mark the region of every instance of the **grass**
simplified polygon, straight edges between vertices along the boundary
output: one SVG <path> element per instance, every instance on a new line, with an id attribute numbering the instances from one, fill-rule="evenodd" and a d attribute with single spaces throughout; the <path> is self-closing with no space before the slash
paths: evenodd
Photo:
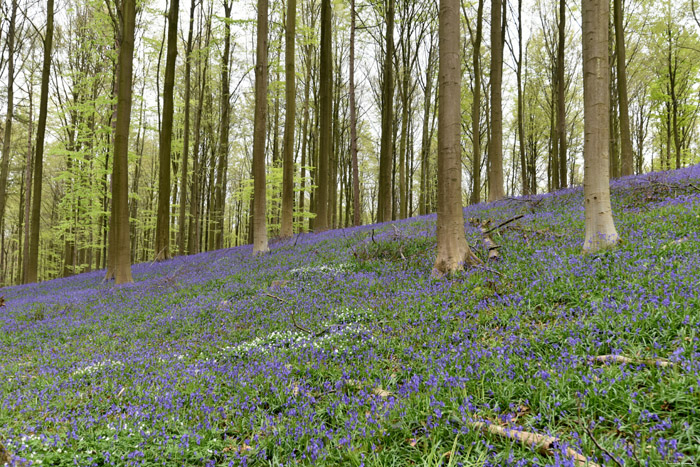
<path id="1" fill-rule="evenodd" d="M 521 213 L 524 217 L 492 234 L 501 252 L 500 261 L 438 281 L 429 277 L 435 253 L 435 215 L 390 223 L 314 234 L 272 244 L 269 256 L 253 257 L 249 246 L 133 266 L 136 284 L 119 287 L 102 283 L 100 271 L 40 284 L 3 289 L 7 305 L 0 309 L 0 442 L 11 456 L 11 465 L 325 465 L 408 466 L 574 465 L 567 447 L 600 465 L 696 465 L 700 455 L 700 386 L 698 345 L 700 341 L 700 218 L 699 167 L 628 178 L 613 182 L 613 209 L 623 244 L 596 255 L 582 255 L 583 218 L 581 190 L 574 188 L 536 197 L 467 207 L 464 214 L 468 241 L 483 258 L 479 232 L 466 219 L 493 220 L 492 226 Z M 556 437 L 559 441 L 544 452 L 475 428 L 475 422 Z M 612 354 L 627 356 L 633 363 L 598 363 L 593 357 Z"/>

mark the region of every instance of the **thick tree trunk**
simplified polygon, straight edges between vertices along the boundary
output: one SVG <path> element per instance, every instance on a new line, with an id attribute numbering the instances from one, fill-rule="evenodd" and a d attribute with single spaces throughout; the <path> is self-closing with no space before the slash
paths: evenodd
<path id="1" fill-rule="evenodd" d="M 386 40 L 383 75 L 382 96 L 382 121 L 379 172 L 379 185 L 377 219 L 378 223 L 392 220 L 392 176 L 393 146 L 392 142 L 393 134 L 393 121 L 394 87 L 393 67 L 394 45 L 393 37 L 395 9 L 395 0 L 387 0 L 386 23 Z"/>
<path id="2" fill-rule="evenodd" d="M 358 161 L 356 107 L 355 84 L 355 41 L 356 19 L 355 0 L 351 0 L 351 15 L 350 36 L 349 89 L 350 123 L 350 147 L 352 163 L 352 189 L 353 211 L 353 225 L 357 226 L 361 225 L 360 199 L 359 184 L 359 168 Z"/>
<path id="3" fill-rule="evenodd" d="M 491 133 L 489 145 L 488 184 L 489 188 L 488 201 L 500 200 L 505 196 L 503 178 L 502 119 L 502 82 L 503 60 L 502 19 L 502 0 L 491 0 L 491 23 Z"/>
<path id="4" fill-rule="evenodd" d="M 610 199 L 609 174 L 609 99 L 609 69 L 608 32 L 609 2 L 605 0 L 582 0 L 584 97 L 584 195 L 585 217 L 585 236 L 583 248 L 584 252 L 594 252 L 618 242 L 618 235 L 613 220 Z"/>
<path id="5" fill-rule="evenodd" d="M 434 275 L 441 276 L 461 269 L 465 264 L 470 265 L 479 263 L 478 258 L 471 252 L 465 237 L 461 190 L 461 149 L 460 145 L 461 115 L 461 68 L 459 40 L 460 18 L 458 0 L 440 0 L 439 25 L 439 85 L 438 148 L 438 195 L 437 230 L 437 256 L 433 271 Z"/>
<path id="6" fill-rule="evenodd" d="M 634 174 L 634 156 L 631 137 L 627 83 L 626 58 L 626 51 L 624 33 L 624 23 L 622 7 L 622 0 L 614 0 L 614 19 L 616 42 L 617 76 L 620 118 L 621 148 L 621 175 L 625 176 Z"/>
<path id="7" fill-rule="evenodd" d="M 163 94 L 163 115 L 159 146 L 159 180 L 155 243 L 155 261 L 167 260 L 170 256 L 170 216 L 171 162 L 174 105 L 173 100 L 173 94 L 177 53 L 177 29 L 179 6 L 179 0 L 172 0 L 168 16 L 168 28 L 166 65 Z"/>
<path id="8" fill-rule="evenodd" d="M 116 284 L 133 282 L 131 271 L 128 199 L 128 146 L 132 95 L 131 91 L 133 72 L 134 35 L 136 18 L 136 9 L 135 0 L 124 0 L 122 4 L 121 37 L 119 51 L 118 82 L 118 94 L 116 124 L 114 139 L 114 158 L 112 178 L 112 191 L 111 236 L 108 255 L 114 259 L 110 263 L 112 267 L 107 269 L 106 279 L 115 278 Z"/>
<path id="9" fill-rule="evenodd" d="M 38 276 L 39 242 L 43 171 L 43 159 L 48 103 L 48 91 L 54 28 L 54 0 L 47 0 L 47 26 L 44 39 L 44 48 L 39 115 L 37 130 L 37 138 L 33 177 L 34 181 L 30 237 L 29 260 L 27 267 L 27 273 L 25 277 L 25 283 L 32 283 L 37 281 Z"/>
<path id="10" fill-rule="evenodd" d="M 285 45 L 285 97 L 286 103 L 284 137 L 282 207 L 280 236 L 284 238 L 293 236 L 294 175 L 294 150 L 296 114 L 295 40 L 296 28 L 296 0 L 288 0 Z"/>
<path id="11" fill-rule="evenodd" d="M 268 244 L 266 218 L 267 214 L 266 203 L 265 150 L 267 122 L 268 61 L 268 0 L 258 0 L 257 45 L 255 75 L 255 104 L 253 160 L 254 194 L 253 217 L 253 254 L 263 254 L 269 251 Z"/>
<path id="12" fill-rule="evenodd" d="M 319 116 L 320 122 L 318 176 L 316 195 L 314 199 L 316 216 L 313 223 L 315 231 L 323 231 L 328 229 L 328 200 L 329 168 L 332 137 L 331 131 L 332 117 L 332 70 L 333 64 L 332 57 L 331 4 L 330 0 L 321 0 L 321 23 L 320 68 L 319 99 L 320 103 Z"/>

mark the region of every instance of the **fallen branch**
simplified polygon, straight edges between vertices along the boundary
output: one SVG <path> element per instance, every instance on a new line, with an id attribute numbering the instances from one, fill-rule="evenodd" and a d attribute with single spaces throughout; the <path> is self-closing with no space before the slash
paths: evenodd
<path id="1" fill-rule="evenodd" d="M 488 260 L 495 260 L 499 259 L 499 254 L 498 249 L 501 247 L 495 243 L 489 234 L 490 230 L 485 230 L 488 225 L 488 221 L 480 224 L 479 228 L 481 232 L 482 238 L 482 242 L 484 246 L 488 252 Z"/>
<path id="2" fill-rule="evenodd" d="M 506 438 L 518 441 L 523 445 L 535 448 L 540 454 L 552 456 L 555 443 L 559 443 L 559 439 L 553 436 L 545 435 L 524 431 L 511 429 L 492 424 L 488 424 L 481 422 L 473 422 L 468 424 L 474 429 L 492 434 L 502 438 Z M 566 455 L 573 459 L 577 466 L 602 467 L 571 448 L 566 447 Z"/>
<path id="3" fill-rule="evenodd" d="M 487 233 L 487 234 L 499 229 L 515 221 L 524 217 L 524 214 L 520 214 L 509 219 L 492 228 L 485 232 Z"/>
<path id="4" fill-rule="evenodd" d="M 589 357 L 594 361 L 598 363 L 607 363 L 630 364 L 642 364 L 650 366 L 654 366 L 657 365 L 661 367 L 673 367 L 674 363 L 664 359 L 634 359 L 620 355 L 599 355 L 601 356 Z"/>

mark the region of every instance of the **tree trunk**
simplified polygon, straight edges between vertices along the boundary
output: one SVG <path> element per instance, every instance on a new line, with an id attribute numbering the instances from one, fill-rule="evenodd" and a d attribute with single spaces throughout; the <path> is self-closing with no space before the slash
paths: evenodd
<path id="1" fill-rule="evenodd" d="M 353 225 L 357 226 L 361 225 L 360 199 L 359 186 L 359 170 L 358 159 L 357 136 L 356 98 L 355 91 L 355 41 L 356 19 L 355 0 L 351 0 L 351 16 L 350 35 L 349 80 L 350 143 L 352 170 L 352 189 L 353 211 Z"/>
<path id="2" fill-rule="evenodd" d="M 29 261 L 30 233 L 30 223 L 33 170 L 33 147 L 32 143 L 33 129 L 33 80 L 30 79 L 28 85 L 29 90 L 28 97 L 29 104 L 28 117 L 27 157 L 25 169 L 24 216 L 25 221 L 24 238 L 22 256 L 21 281 L 17 282 L 26 283 L 26 272 L 28 267 Z"/>
<path id="3" fill-rule="evenodd" d="M 131 271 L 128 200 L 128 145 L 131 109 L 131 91 L 133 71 L 134 34 L 136 18 L 136 9 L 135 0 L 124 0 L 122 4 L 120 44 L 119 49 L 118 82 L 118 94 L 116 124 L 114 138 L 114 158 L 112 178 L 112 194 L 111 229 L 109 249 L 108 255 L 114 259 L 108 263 L 113 267 L 108 269 L 106 275 L 107 279 L 115 278 L 116 285 L 133 282 Z"/>
<path id="4" fill-rule="evenodd" d="M 7 88 L 7 108 L 2 149 L 2 158 L 0 164 L 0 226 L 3 225 L 6 202 L 7 181 L 9 168 L 10 156 L 10 150 L 12 135 L 12 127 L 14 107 L 13 93 L 15 68 L 14 67 L 15 32 L 17 5 L 17 0 L 12 0 L 11 14 L 10 18 L 9 31 L 7 39 L 8 57 L 8 66 L 7 71 L 8 75 Z M 1 279 L 0 283 L 4 283 Z"/>
<path id="5" fill-rule="evenodd" d="M 491 0 L 491 127 L 491 133 L 489 145 L 488 186 L 489 186 L 488 201 L 500 200 L 505 196 L 504 192 L 502 160 L 503 156 L 502 143 L 502 79 L 503 61 L 502 18 L 502 0 Z"/>
<path id="6" fill-rule="evenodd" d="M 434 275 L 441 276 L 461 269 L 465 264 L 472 265 L 479 263 L 478 259 L 470 250 L 465 237 L 461 190 L 461 148 L 460 144 L 461 116 L 461 68 L 459 40 L 460 36 L 459 0 L 440 0 L 439 27 L 439 79 L 438 156 L 437 256 L 433 271 Z"/>
<path id="7" fill-rule="evenodd" d="M 516 74 L 518 92 L 517 101 L 518 110 L 517 111 L 519 150 L 521 170 L 522 195 L 530 195 L 526 157 L 526 150 L 524 126 L 524 104 L 522 72 L 523 68 L 523 51 L 522 4 L 522 0 L 518 0 L 518 41 L 519 47 Z"/>
<path id="8" fill-rule="evenodd" d="M 634 171 L 634 155 L 632 146 L 629 113 L 629 107 L 627 85 L 626 56 L 626 51 L 624 33 L 624 23 L 622 7 L 622 0 L 614 0 L 614 18 L 616 42 L 617 77 L 620 119 L 621 145 L 621 176 L 633 175 Z"/>
<path id="9" fill-rule="evenodd" d="M 181 194 L 180 203 L 178 239 L 178 254 L 182 255 L 186 254 L 185 243 L 188 238 L 189 231 L 186 227 L 187 221 L 186 211 L 186 206 L 188 198 L 188 169 L 190 126 L 191 70 L 194 14 L 196 6 L 195 0 L 191 2 L 187 41 L 186 45 L 185 58 L 184 123 L 183 145 L 181 177 Z"/>
<path id="10" fill-rule="evenodd" d="M 225 181 L 229 146 L 230 102 L 229 71 L 230 41 L 230 23 L 226 21 L 224 29 L 224 49 L 222 57 L 221 80 L 221 118 L 220 122 L 216 178 L 213 192 L 214 196 L 212 214 L 213 220 L 212 227 L 213 243 L 210 239 L 211 249 L 223 249 L 224 221 L 224 211 L 226 196 L 226 185 Z M 224 6 L 226 20 L 231 16 L 232 1 L 226 0 Z"/>
<path id="11" fill-rule="evenodd" d="M 254 192 L 253 219 L 253 255 L 263 254 L 269 251 L 267 235 L 267 223 L 265 163 L 265 153 L 267 117 L 268 65 L 268 0 L 258 0 L 257 45 L 255 73 L 255 104 L 253 162 Z"/>
<path id="12" fill-rule="evenodd" d="M 285 95 L 286 105 L 284 135 L 282 207 L 280 236 L 284 238 L 293 236 L 294 179 L 294 150 L 296 114 L 295 40 L 296 28 L 296 0 L 288 0 L 285 45 Z"/>
<path id="13" fill-rule="evenodd" d="M 313 225 L 315 231 L 323 231 L 328 229 L 328 199 L 329 167 L 332 137 L 331 131 L 332 115 L 332 70 L 333 64 L 332 57 L 331 4 L 330 0 L 321 0 L 321 33 L 320 56 L 320 72 L 319 95 L 320 106 L 319 113 L 320 124 L 319 147 L 318 178 L 315 200 L 316 214 Z"/>
<path id="14" fill-rule="evenodd" d="M 477 15 L 476 34 L 473 40 L 473 48 L 472 59 L 474 71 L 473 96 L 472 105 L 472 152 L 473 158 L 472 191 L 470 199 L 470 204 L 478 204 L 481 200 L 481 141 L 480 122 L 481 90 L 481 59 L 480 61 L 483 24 L 483 14 L 484 0 L 479 0 Z"/>
<path id="15" fill-rule="evenodd" d="M 43 159 L 48 101 L 48 91 L 54 28 L 54 0 L 47 0 L 47 25 L 44 40 L 44 47 L 39 117 L 37 129 L 37 138 L 33 180 L 34 184 L 32 204 L 32 212 L 30 238 L 29 259 L 24 283 L 33 283 L 37 281 L 38 275 L 39 245 L 39 236 L 43 173 Z"/>
<path id="16" fill-rule="evenodd" d="M 393 128 L 394 81 L 393 72 L 394 40 L 393 40 L 395 0 L 387 0 L 386 22 L 386 42 L 383 72 L 382 99 L 382 121 L 379 172 L 379 185 L 377 219 L 380 223 L 392 220 L 392 209 L 393 205 L 392 194 Z"/>
<path id="17" fill-rule="evenodd" d="M 559 35 L 557 55 L 557 64 L 556 68 L 557 78 L 557 136 L 559 148 L 558 149 L 558 166 L 559 172 L 557 189 L 566 186 L 567 182 L 567 137 L 566 114 L 566 97 L 565 66 L 566 12 L 566 0 L 560 0 L 559 19 Z"/>
<path id="18" fill-rule="evenodd" d="M 175 67 L 177 56 L 177 29 L 179 6 L 179 0 L 172 0 L 168 16 L 168 28 L 166 66 L 163 94 L 163 115 L 159 146 L 159 180 L 155 243 L 155 260 L 160 261 L 170 258 L 170 218 L 171 158 L 173 127 L 173 114 L 174 110 L 173 95 L 175 72 Z"/>
<path id="19" fill-rule="evenodd" d="M 609 4 L 608 0 L 582 0 L 584 99 L 584 195 L 585 217 L 585 238 L 583 248 L 584 252 L 595 252 L 618 242 L 618 234 L 615 227 L 611 210 L 609 180 L 609 102 L 609 69 L 608 32 Z"/>

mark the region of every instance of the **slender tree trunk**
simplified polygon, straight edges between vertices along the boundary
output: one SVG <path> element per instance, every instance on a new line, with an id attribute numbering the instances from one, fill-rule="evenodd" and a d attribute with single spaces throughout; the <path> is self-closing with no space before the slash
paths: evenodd
<path id="1" fill-rule="evenodd" d="M 191 87 L 191 70 L 194 14 L 196 6 L 196 0 L 191 1 L 187 41 L 185 55 L 185 70 L 184 113 L 184 125 L 181 179 L 181 192 L 179 216 L 178 245 L 178 254 L 182 255 L 186 254 L 186 241 L 188 237 L 186 206 L 188 199 L 188 168 L 190 127 Z"/>
<path id="2" fill-rule="evenodd" d="M 621 145 L 621 176 L 633 175 L 634 171 L 634 156 L 631 138 L 627 84 L 626 59 L 626 51 L 624 33 L 624 23 L 622 7 L 622 0 L 614 0 L 614 15 L 617 67 L 617 77 L 620 117 Z"/>
<path id="3" fill-rule="evenodd" d="M 610 199 L 609 174 L 609 104 L 609 69 L 608 32 L 609 0 L 582 0 L 584 99 L 584 195 L 585 217 L 585 238 L 583 248 L 585 252 L 594 252 L 617 243 L 619 238 L 613 220 Z"/>
<path id="4" fill-rule="evenodd" d="M 8 75 L 7 88 L 7 108 L 2 149 L 2 158 L 0 164 L 0 226 L 3 225 L 6 203 L 6 198 L 7 182 L 10 159 L 10 151 L 12 135 L 12 127 L 14 108 L 14 102 L 13 95 L 15 67 L 14 68 L 15 31 L 17 4 L 17 0 L 12 0 L 9 30 L 7 38 L 8 58 L 8 66 L 7 71 Z M 4 282 L 4 277 L 0 279 L 0 284 Z"/>
<path id="5" fill-rule="evenodd" d="M 34 161 L 32 140 L 33 132 L 33 83 L 30 78 L 28 85 L 29 89 L 28 98 L 29 103 L 28 120 L 27 157 L 25 172 L 24 213 L 25 224 L 22 257 L 22 271 L 21 282 L 26 284 L 26 272 L 28 267 L 29 261 L 30 233 L 30 210 L 32 205 L 31 201 L 32 197 L 33 159 Z"/>
<path id="6" fill-rule="evenodd" d="M 54 0 L 47 0 L 47 25 L 44 40 L 44 47 L 40 102 L 36 149 L 34 165 L 34 188 L 33 192 L 29 257 L 25 279 L 25 283 L 33 283 L 37 281 L 38 275 L 40 221 L 43 172 L 43 163 L 44 143 L 47 117 L 48 99 L 48 91 L 54 28 Z"/>
<path id="7" fill-rule="evenodd" d="M 280 237 L 291 237 L 293 233 L 294 178 L 294 146 L 295 136 L 294 131 L 296 120 L 296 92 L 295 45 L 296 23 L 296 0 L 287 0 L 287 18 L 285 44 L 285 95 L 286 105 L 284 134 L 283 177 L 281 226 Z"/>
<path id="8" fill-rule="evenodd" d="M 430 202 L 430 181 L 431 177 L 430 170 L 430 148 L 431 144 L 430 121 L 430 111 L 432 104 L 432 87 L 433 83 L 434 53 L 434 44 L 431 39 L 428 55 L 428 60 L 426 74 L 422 130 L 421 155 L 421 181 L 419 203 L 419 214 L 422 215 L 428 214 Z"/>
<path id="9" fill-rule="evenodd" d="M 328 229 L 328 203 L 329 167 L 332 138 L 331 129 L 332 117 L 332 72 L 333 64 L 332 57 L 331 4 L 330 0 L 321 0 L 321 33 L 320 56 L 320 72 L 319 95 L 320 106 L 319 113 L 320 124 L 319 147 L 318 178 L 317 189 L 315 198 L 316 216 L 314 220 L 314 231 L 323 231 Z"/>
<path id="10" fill-rule="evenodd" d="M 483 25 L 483 14 L 484 0 L 479 0 L 477 14 L 476 34 L 473 40 L 473 48 L 472 59 L 474 71 L 473 96 L 472 105 L 472 149 L 473 161 L 472 190 L 470 200 L 470 204 L 478 204 L 481 200 L 481 134 L 480 130 L 481 86 L 481 48 Z"/>
<path id="11" fill-rule="evenodd" d="M 517 111 L 518 129 L 519 153 L 520 157 L 521 173 L 522 195 L 530 195 L 526 157 L 526 147 L 524 127 L 524 100 L 522 72 L 523 68 L 523 51 L 522 4 L 522 0 L 518 0 L 518 56 L 516 74 L 518 92 L 517 101 L 518 110 Z"/>
<path id="12" fill-rule="evenodd" d="M 356 98 L 355 83 L 355 43 L 356 17 L 355 0 L 351 0 L 350 48 L 349 67 L 349 82 L 350 142 L 350 146 L 352 170 L 352 189 L 353 211 L 353 225 L 357 226 L 361 225 L 360 199 L 359 188 L 359 170 L 358 159 L 357 136 Z"/>
<path id="13" fill-rule="evenodd" d="M 175 67 L 177 56 L 177 32 L 179 5 L 179 0 L 171 0 L 168 18 L 168 29 L 167 44 L 166 67 L 163 94 L 163 116 L 159 147 L 159 174 L 158 203 L 156 225 L 155 248 L 155 261 L 164 260 L 170 258 L 170 219 L 171 159 L 173 126 L 173 93 L 175 73 Z"/>
<path id="14" fill-rule="evenodd" d="M 255 73 L 255 107 L 253 161 L 254 193 L 253 220 L 253 255 L 268 253 L 267 223 L 265 163 L 265 151 L 267 120 L 268 63 L 268 0 L 258 0 L 257 45 Z"/>
<path id="15" fill-rule="evenodd" d="M 558 151 L 558 166 L 559 172 L 557 189 L 567 185 L 567 137 L 566 114 L 566 91 L 565 70 L 566 10 L 566 0 L 560 0 L 559 5 L 559 31 L 556 72 L 557 74 L 557 137 L 559 146 Z"/>
<path id="16" fill-rule="evenodd" d="M 229 146 L 230 102 L 229 71 L 230 41 L 230 25 L 227 20 L 224 27 L 224 49 L 222 58 L 221 79 L 221 115 L 216 175 L 216 181 L 214 187 L 214 197 L 212 214 L 213 220 L 213 242 L 209 242 L 213 249 L 223 249 L 224 221 L 224 206 L 226 198 L 226 185 L 225 181 Z M 231 15 L 232 0 L 224 0 L 225 19 L 229 19 Z"/>
<path id="17" fill-rule="evenodd" d="M 502 129 L 502 81 L 503 59 L 502 20 L 502 0 L 492 0 L 491 23 L 491 134 L 489 144 L 488 182 L 489 186 L 488 201 L 495 201 L 504 198 L 503 168 Z"/>
<path id="18" fill-rule="evenodd" d="M 433 271 L 433 275 L 440 276 L 459 270 L 465 265 L 473 265 L 479 263 L 478 258 L 471 252 L 465 237 L 461 190 L 461 148 L 460 144 L 461 98 L 460 19 L 458 0 L 440 0 L 439 21 L 439 84 L 438 161 L 438 199 L 437 222 L 437 256 Z"/>
<path id="19" fill-rule="evenodd" d="M 392 220 L 392 211 L 393 203 L 392 194 L 393 128 L 394 83 L 393 68 L 394 44 L 393 37 L 395 9 L 395 0 L 387 0 L 386 22 L 386 42 L 383 72 L 382 99 L 382 121 L 379 172 L 379 182 L 377 221 L 384 222 Z"/>

